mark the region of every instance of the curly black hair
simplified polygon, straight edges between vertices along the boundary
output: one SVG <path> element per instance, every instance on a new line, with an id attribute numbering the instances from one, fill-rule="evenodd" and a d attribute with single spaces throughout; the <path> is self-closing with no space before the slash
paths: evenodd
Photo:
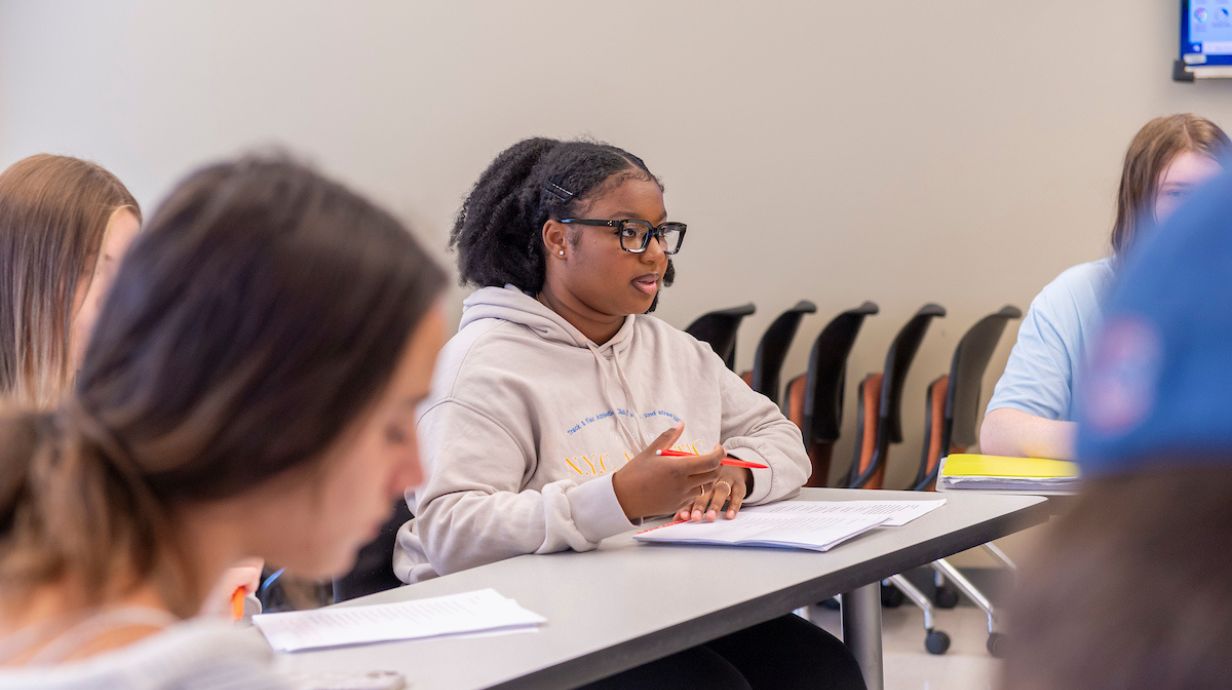
<path id="1" fill-rule="evenodd" d="M 561 219 L 574 215 L 582 204 L 630 177 L 645 179 L 663 186 L 642 159 L 615 146 L 583 140 L 561 141 L 548 138 L 530 138 L 519 142 L 500 153 L 482 174 L 461 207 L 450 236 L 450 247 L 458 252 L 458 264 L 461 283 L 483 287 L 513 285 L 532 295 L 541 291 L 545 278 L 545 250 L 540 231 L 549 218 Z M 674 278 L 674 267 L 670 261 L 662 283 L 669 286 Z"/>

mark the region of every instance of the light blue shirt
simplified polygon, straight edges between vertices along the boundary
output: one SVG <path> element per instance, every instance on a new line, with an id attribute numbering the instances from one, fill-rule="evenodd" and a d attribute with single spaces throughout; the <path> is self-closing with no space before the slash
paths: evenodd
<path id="1" fill-rule="evenodd" d="M 1033 301 L 1022 324 L 1004 372 L 997 384 L 987 411 L 1004 408 L 1015 409 L 1050 420 L 1070 421 L 1074 419 L 1073 392 L 1080 380 L 1086 354 L 1102 318 L 1103 303 L 1113 278 L 1112 259 L 1106 258 L 1069 268 L 1046 286 Z"/>

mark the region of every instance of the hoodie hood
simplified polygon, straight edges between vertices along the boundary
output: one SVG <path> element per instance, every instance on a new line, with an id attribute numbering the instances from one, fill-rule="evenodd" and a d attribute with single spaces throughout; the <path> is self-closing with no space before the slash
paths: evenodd
<path id="1" fill-rule="evenodd" d="M 608 350 L 618 352 L 623 350 L 632 336 L 636 315 L 627 316 L 619 331 L 608 341 L 601 345 L 596 344 L 584 335 L 564 318 L 533 297 L 524 293 L 511 284 L 502 288 L 488 287 L 477 290 L 463 302 L 463 311 L 459 330 L 466 328 L 468 324 L 482 319 L 495 318 L 525 326 L 547 341 L 580 348 L 587 348 L 601 352 Z"/>
<path id="2" fill-rule="evenodd" d="M 460 330 L 482 319 L 497 319 L 524 326 L 549 343 L 587 349 L 592 354 L 596 367 L 598 390 L 609 409 L 640 409 L 620 361 L 631 342 L 635 328 L 636 316 L 629 315 L 615 335 L 602 345 L 597 345 L 561 316 L 537 300 L 511 285 L 502 288 L 490 287 L 479 289 L 464 301 Z M 614 421 L 625 441 L 633 448 L 642 448 L 650 442 L 637 418 L 626 419 L 616 415 Z M 613 389 L 618 390 L 625 400 L 622 405 L 613 394 Z"/>

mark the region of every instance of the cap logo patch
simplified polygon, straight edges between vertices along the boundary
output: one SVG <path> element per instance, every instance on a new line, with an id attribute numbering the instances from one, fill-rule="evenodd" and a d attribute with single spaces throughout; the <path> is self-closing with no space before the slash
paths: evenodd
<path id="1" fill-rule="evenodd" d="M 1107 321 L 1091 361 L 1085 387 L 1086 419 L 1094 431 L 1102 435 L 1118 435 L 1125 434 L 1144 420 L 1154 406 L 1161 363 L 1162 345 L 1156 329 L 1144 319 L 1130 316 L 1119 316 Z"/>

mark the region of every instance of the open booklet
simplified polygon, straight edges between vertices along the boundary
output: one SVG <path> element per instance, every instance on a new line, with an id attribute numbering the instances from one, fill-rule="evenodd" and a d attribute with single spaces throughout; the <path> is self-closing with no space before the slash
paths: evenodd
<path id="1" fill-rule="evenodd" d="M 648 543 L 676 543 L 789 548 L 826 551 L 843 542 L 879 526 L 901 526 L 945 504 L 944 498 L 913 501 L 788 501 L 766 506 L 746 508 L 733 520 L 720 519 L 713 522 L 673 522 L 645 530 L 635 535 L 636 540 Z"/>

